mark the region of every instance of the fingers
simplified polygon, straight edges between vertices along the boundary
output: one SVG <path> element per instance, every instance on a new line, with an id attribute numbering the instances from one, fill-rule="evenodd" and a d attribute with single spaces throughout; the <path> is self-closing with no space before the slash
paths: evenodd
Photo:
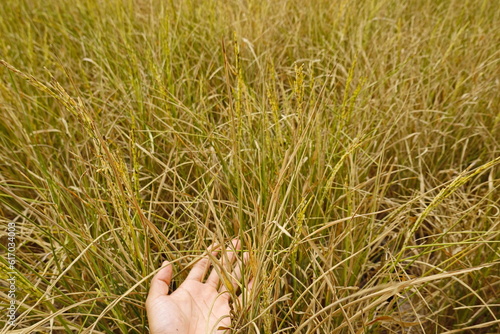
<path id="1" fill-rule="evenodd" d="M 232 247 L 228 247 L 219 261 L 216 257 L 219 251 L 212 251 L 220 246 L 211 246 L 209 252 L 211 252 L 211 256 L 206 256 L 199 260 L 193 267 L 185 280 L 194 280 L 200 282 L 202 282 L 212 262 L 213 264 L 213 268 L 205 283 L 207 285 L 214 289 L 219 291 L 229 298 L 230 294 L 226 294 L 226 292 L 235 293 L 240 286 L 240 282 L 242 278 L 243 264 L 247 263 L 249 258 L 249 254 L 244 252 L 242 260 L 237 258 L 237 251 L 241 249 L 241 241 L 235 238 L 232 242 Z M 221 279 L 223 281 L 219 290 L 219 286 Z"/>
<path id="2" fill-rule="evenodd" d="M 234 275 L 233 277 L 234 281 L 240 281 L 242 277 L 242 266 L 243 264 L 247 264 L 249 259 L 249 253 L 247 252 L 246 251 L 243 255 L 243 261 L 239 260 L 236 266 L 235 265 Z"/>
<path id="3" fill-rule="evenodd" d="M 217 289 L 220 279 L 221 275 L 224 275 L 224 273 L 230 271 L 231 267 L 233 263 L 236 258 L 236 250 L 239 250 L 241 247 L 241 243 L 238 239 L 234 239 L 232 243 L 234 250 L 229 247 L 227 248 L 225 253 L 223 253 L 220 263 L 215 263 L 214 268 L 208 278 L 206 284 L 216 289 Z"/>
<path id="4" fill-rule="evenodd" d="M 244 298 L 248 298 L 249 294 L 250 294 L 254 284 L 254 278 L 252 278 L 246 287 L 247 288 L 242 289 L 241 293 L 238 298 L 239 302 L 242 303 Z"/>
<path id="5" fill-rule="evenodd" d="M 241 285 L 240 282 L 242 278 L 242 274 L 243 264 L 248 263 L 249 253 L 245 252 L 243 255 L 243 259 L 238 259 L 232 273 L 228 271 L 222 273 L 225 279 L 222 285 L 220 292 L 224 293 L 229 291 L 230 292 L 236 292 L 238 288 Z"/>
<path id="6" fill-rule="evenodd" d="M 192 280 L 199 281 L 201 282 L 203 278 L 206 274 L 210 264 L 208 258 L 204 258 L 200 260 L 195 264 L 190 272 L 187 277 L 186 280 Z"/>
<path id="7" fill-rule="evenodd" d="M 152 300 L 159 296 L 163 295 L 167 295 L 169 291 L 169 286 L 171 282 L 173 269 L 171 264 L 168 261 L 164 261 L 162 266 L 166 266 L 159 271 L 153 278 L 151 282 L 150 288 L 147 299 Z"/>
<path id="8" fill-rule="evenodd" d="M 208 257 L 204 257 L 195 264 L 188 275 L 186 279 L 187 280 L 193 280 L 201 282 L 205 276 L 210 266 L 210 261 Z M 209 247 L 209 252 L 212 251 L 212 256 L 214 256 L 215 257 L 218 253 L 218 251 L 213 251 L 218 248 L 218 245 L 213 245 Z"/>

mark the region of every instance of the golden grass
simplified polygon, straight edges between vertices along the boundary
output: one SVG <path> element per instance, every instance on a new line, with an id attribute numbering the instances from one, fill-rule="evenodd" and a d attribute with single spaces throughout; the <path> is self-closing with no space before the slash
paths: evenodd
<path id="1" fill-rule="evenodd" d="M 242 1 L 76 0 L 70 1 L 6 0 L 0 15 L 0 218 L 16 225 L 17 327 L 11 329 L 1 314 L 2 333 L 142 333 L 148 331 L 144 304 L 150 280 L 164 258 L 175 263 L 175 284 L 181 283 L 192 263 L 212 244 L 240 238 L 250 257 L 243 280 L 255 277 L 255 286 L 241 305 L 234 305 L 234 331 L 241 333 L 490 333 L 500 332 L 500 251 L 500 94 L 500 13 L 493 2 L 371 0 L 367 1 Z M 7 228 L 0 230 L 2 252 L 6 254 Z M 2 256 L 2 281 L 8 277 L 8 261 Z M 0 290 L 1 305 L 9 303 L 8 295 Z"/>

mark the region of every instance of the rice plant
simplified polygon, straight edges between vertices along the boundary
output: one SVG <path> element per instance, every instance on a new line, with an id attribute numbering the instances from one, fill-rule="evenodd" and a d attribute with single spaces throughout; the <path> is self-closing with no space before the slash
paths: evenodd
<path id="1" fill-rule="evenodd" d="M 153 0 L 5 0 L 0 15 L 0 188 L 2 308 L 0 333 L 148 333 L 145 304 L 150 281 L 164 259 L 174 263 L 174 287 L 184 280 L 191 267 L 212 244 L 226 244 L 237 237 L 250 258 L 244 269 L 242 287 L 255 279 L 242 302 L 233 304 L 232 331 L 238 333 L 500 333 L 500 14 L 494 1 L 292 0 L 263 1 Z M 15 326 L 9 324 L 9 274 L 16 276 Z M 12 267 L 8 254 L 16 254 Z"/>

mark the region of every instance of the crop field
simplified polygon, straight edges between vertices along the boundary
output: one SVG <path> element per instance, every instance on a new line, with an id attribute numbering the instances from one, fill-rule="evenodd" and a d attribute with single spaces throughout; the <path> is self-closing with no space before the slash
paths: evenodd
<path id="1" fill-rule="evenodd" d="M 145 303 L 151 280 L 165 259 L 174 265 L 173 290 L 182 283 L 195 262 L 214 244 L 227 245 L 237 237 L 248 256 L 240 284 L 231 301 L 231 333 L 500 333 L 500 12 L 497 1 L 419 0 L 261 0 L 2 0 L 0 12 L 0 260 L 0 333 L 148 333 Z"/>

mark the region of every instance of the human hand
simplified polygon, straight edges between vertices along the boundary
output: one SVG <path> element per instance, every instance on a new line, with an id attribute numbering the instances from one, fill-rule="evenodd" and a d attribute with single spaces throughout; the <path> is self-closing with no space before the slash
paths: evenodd
<path id="1" fill-rule="evenodd" d="M 168 294 L 173 272 L 172 265 L 166 261 L 162 263 L 164 267 L 153 277 L 146 303 L 146 307 L 150 330 L 150 334 L 168 334 L 172 333 L 187 334 L 227 333 L 231 325 L 230 310 L 230 295 L 228 288 L 236 292 L 241 276 L 242 262 L 246 262 L 248 258 L 248 253 L 243 253 L 243 261 L 236 258 L 236 252 L 241 246 L 239 240 L 233 240 L 233 250 L 227 249 L 227 256 L 222 258 L 218 267 L 218 271 L 214 268 L 205 282 L 202 282 L 210 266 L 210 261 L 207 255 L 195 264 L 185 280 L 172 294 Z M 228 283 L 221 283 L 221 275 L 226 276 L 222 280 Z M 211 252 L 214 257 L 219 252 Z M 251 288 L 252 280 L 247 288 Z M 241 300 L 241 295 L 237 298 Z"/>

